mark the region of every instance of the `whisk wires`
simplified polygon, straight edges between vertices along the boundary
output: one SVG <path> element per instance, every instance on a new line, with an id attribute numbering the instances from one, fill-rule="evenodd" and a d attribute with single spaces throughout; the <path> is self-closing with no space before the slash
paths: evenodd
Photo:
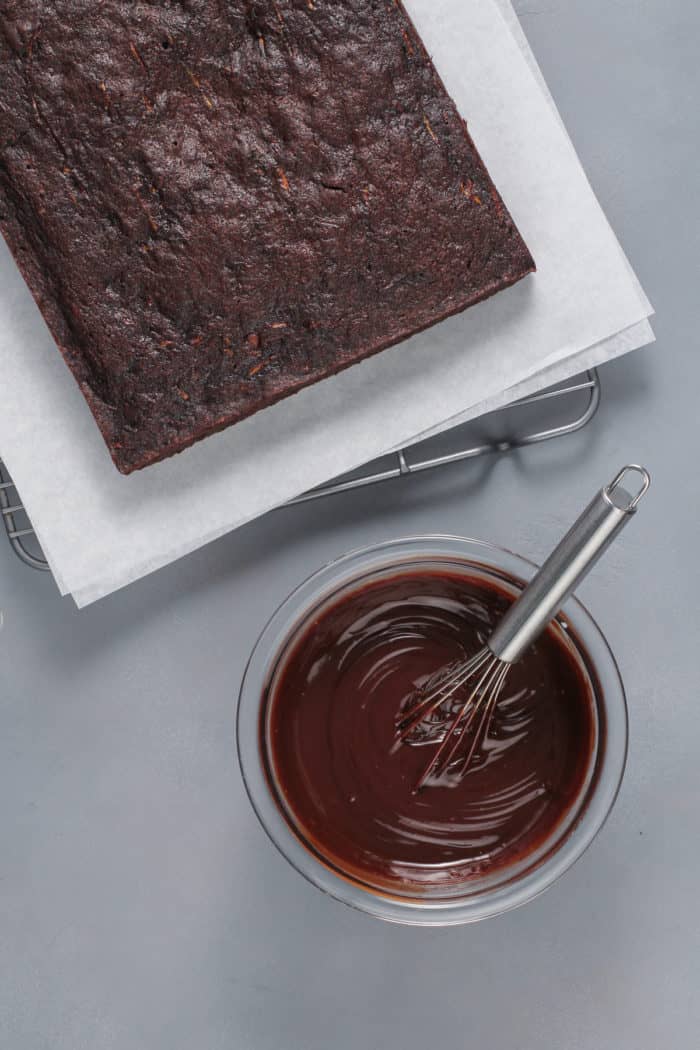
<path id="1" fill-rule="evenodd" d="M 486 647 L 459 668 L 449 673 L 439 683 L 433 678 L 422 688 L 403 714 L 397 724 L 398 741 L 405 742 L 416 729 L 442 708 L 447 706 L 460 690 L 468 688 L 469 692 L 455 715 L 450 714 L 446 733 L 414 788 L 416 792 L 421 790 L 431 778 L 439 778 L 453 765 L 461 749 L 467 751 L 456 772 L 457 777 L 462 776 L 471 764 L 477 751 L 483 744 L 488 734 L 495 708 L 509 672 L 510 665 L 501 660 Z"/>

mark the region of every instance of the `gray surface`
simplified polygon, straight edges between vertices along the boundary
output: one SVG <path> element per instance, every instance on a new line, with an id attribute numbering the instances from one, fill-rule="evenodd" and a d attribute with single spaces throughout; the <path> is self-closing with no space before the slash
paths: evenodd
<path id="1" fill-rule="evenodd" d="M 605 401 L 595 425 L 581 436 L 484 465 L 473 465 L 323 504 L 281 512 L 81 614 L 0 544 L 4 628 L 0 638 L 0 1047 L 11 1049 L 309 1050 L 480 1045 L 521 1050 L 645 1050 L 697 1046 L 700 903 L 698 652 L 700 481 L 690 454 L 698 445 L 700 363 L 695 332 L 699 246 L 697 205 L 700 6 L 693 0 L 525 0 L 519 5 L 526 29 L 600 197 L 658 311 L 658 348 L 605 368 Z M 540 899 L 514 914 L 471 928 L 434 932 L 388 927 L 325 899 L 284 864 L 254 821 L 238 775 L 233 739 L 235 697 L 244 661 L 265 618 L 293 585 L 325 560 L 360 544 L 420 531 L 455 531 L 493 539 L 534 557 L 544 555 L 596 485 L 626 458 L 643 459 L 655 473 L 655 489 L 638 520 L 581 590 L 619 657 L 630 695 L 631 761 L 617 808 L 599 839 L 575 869 Z"/>

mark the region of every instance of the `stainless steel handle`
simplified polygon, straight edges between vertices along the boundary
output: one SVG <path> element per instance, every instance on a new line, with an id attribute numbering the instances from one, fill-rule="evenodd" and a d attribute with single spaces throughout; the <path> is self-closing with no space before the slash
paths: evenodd
<path id="1" fill-rule="evenodd" d="M 515 663 L 557 613 L 579 583 L 587 574 L 631 519 L 652 481 L 646 469 L 635 464 L 624 467 L 609 485 L 598 493 L 503 618 L 489 640 L 488 645 L 495 656 L 508 663 Z M 638 474 L 641 480 L 637 493 L 632 495 L 623 486 L 626 476 Z"/>

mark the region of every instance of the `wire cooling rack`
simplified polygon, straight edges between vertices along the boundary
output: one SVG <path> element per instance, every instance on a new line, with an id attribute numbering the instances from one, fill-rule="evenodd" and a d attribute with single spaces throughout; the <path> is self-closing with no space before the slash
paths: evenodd
<path id="1" fill-rule="evenodd" d="M 598 372 L 593 370 L 577 378 L 521 400 L 487 417 L 488 425 L 479 440 L 474 440 L 474 424 L 458 427 L 444 435 L 385 457 L 355 473 L 319 487 L 291 501 L 297 504 L 416 474 L 493 453 L 506 453 L 514 449 L 546 441 L 579 431 L 588 424 L 595 415 L 600 404 L 601 388 Z M 39 570 L 48 570 L 48 565 L 17 490 L 0 458 L 0 509 L 9 541 L 16 554 L 26 565 Z M 533 418 L 531 409 L 546 406 L 556 414 L 565 411 L 565 418 L 551 418 L 544 426 L 540 413 Z M 438 441 L 441 449 L 435 452 Z"/>

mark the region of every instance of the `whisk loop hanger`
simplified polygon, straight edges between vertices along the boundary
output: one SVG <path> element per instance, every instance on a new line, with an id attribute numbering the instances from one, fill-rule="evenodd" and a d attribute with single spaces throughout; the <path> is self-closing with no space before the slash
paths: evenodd
<path id="1" fill-rule="evenodd" d="M 403 709 L 397 727 L 399 739 L 405 741 L 420 724 L 451 701 L 463 689 L 470 690 L 416 786 L 419 791 L 432 779 L 440 778 L 464 750 L 456 775 L 463 775 L 486 738 L 495 708 L 508 676 L 508 672 L 556 615 L 562 606 L 632 518 L 652 482 L 648 471 L 636 463 L 622 468 L 613 480 L 599 491 L 494 630 L 484 648 L 468 661 L 447 673 L 442 672 L 427 681 Z M 636 475 L 636 483 L 630 492 L 625 483 Z"/>

